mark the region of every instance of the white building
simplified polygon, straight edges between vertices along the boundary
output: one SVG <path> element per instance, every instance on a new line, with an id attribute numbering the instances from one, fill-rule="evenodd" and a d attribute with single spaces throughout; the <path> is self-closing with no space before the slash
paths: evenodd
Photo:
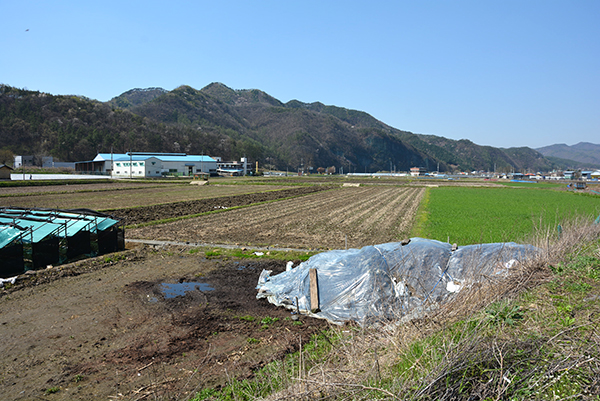
<path id="1" fill-rule="evenodd" d="M 76 163 L 76 170 L 96 174 L 102 174 L 111 175 L 117 177 L 150 177 L 173 176 L 191 176 L 202 173 L 213 175 L 217 175 L 217 164 L 216 160 L 208 156 L 200 155 L 188 155 L 184 153 L 158 153 L 131 152 L 124 154 L 101 153 L 96 156 L 93 161 Z"/>
<path id="2" fill-rule="evenodd" d="M 220 175 L 235 176 L 244 176 L 248 175 L 248 162 L 247 158 L 243 158 L 239 161 L 222 161 L 219 157 L 215 157 L 217 164 L 217 171 Z"/>
<path id="3" fill-rule="evenodd" d="M 34 157 L 32 156 L 24 156 L 20 155 L 14 157 L 14 161 L 13 165 L 15 169 L 24 166 L 33 166 L 34 164 Z"/>

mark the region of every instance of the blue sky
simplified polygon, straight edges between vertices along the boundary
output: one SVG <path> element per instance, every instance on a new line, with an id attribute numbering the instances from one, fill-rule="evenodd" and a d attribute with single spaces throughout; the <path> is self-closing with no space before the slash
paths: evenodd
<path id="1" fill-rule="evenodd" d="M 455 0 L 433 1 L 178 1 L 56 1 L 0 0 L 0 83 L 55 94 L 74 94 L 105 101 L 132 88 L 160 87 L 170 90 L 184 84 L 199 89 L 215 81 L 236 89 L 260 89 L 284 102 L 294 99 L 361 110 L 398 129 L 456 139 L 468 139 L 480 145 L 504 147 L 530 146 L 534 148 L 557 143 L 575 144 L 582 141 L 600 143 L 600 1 Z"/>

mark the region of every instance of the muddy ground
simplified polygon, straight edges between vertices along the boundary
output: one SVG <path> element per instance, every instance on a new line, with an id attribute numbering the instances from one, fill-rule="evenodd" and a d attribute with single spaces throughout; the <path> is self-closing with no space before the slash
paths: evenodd
<path id="1" fill-rule="evenodd" d="M 255 287 L 261 270 L 284 271 L 286 261 L 268 260 L 208 260 L 203 252 L 190 253 L 190 248 L 162 248 L 142 247 L 25 275 L 11 288 L 2 290 L 0 300 L 0 400 L 184 399 L 203 388 L 218 388 L 229 381 L 253 377 L 255 371 L 269 362 L 294 351 L 314 333 L 327 326 L 325 321 L 303 317 L 299 323 L 292 320 L 290 311 L 270 305 L 266 300 L 257 300 Z M 164 284 L 194 288 L 171 298 Z"/>

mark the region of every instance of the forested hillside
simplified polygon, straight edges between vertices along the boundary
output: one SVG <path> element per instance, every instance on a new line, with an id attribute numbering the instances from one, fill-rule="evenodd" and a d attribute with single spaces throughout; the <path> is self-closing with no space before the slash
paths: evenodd
<path id="1" fill-rule="evenodd" d="M 391 127 L 364 112 L 316 103 L 305 103 L 295 100 L 284 103 L 259 90 L 234 90 L 220 83 L 213 83 L 200 90 L 185 85 L 169 91 L 160 88 L 132 89 L 104 103 L 83 97 L 55 95 L 15 88 L 5 85 L 0 86 L 0 148 L 19 154 L 49 155 L 63 161 L 89 160 L 99 152 L 119 152 L 134 151 L 203 153 L 228 159 L 238 159 L 243 156 L 273 168 L 294 170 L 301 167 L 334 167 L 345 172 L 405 171 L 414 166 L 445 172 L 460 170 L 535 171 L 552 169 L 555 165 L 537 152 L 528 148 L 503 149 L 476 145 L 467 140 L 456 141 L 436 136 L 418 135 Z"/>

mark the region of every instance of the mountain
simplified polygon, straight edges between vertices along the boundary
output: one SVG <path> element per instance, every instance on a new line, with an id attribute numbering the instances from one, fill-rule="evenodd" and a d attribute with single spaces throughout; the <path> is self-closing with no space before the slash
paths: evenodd
<path id="1" fill-rule="evenodd" d="M 161 88 L 153 87 L 144 89 L 138 88 L 132 89 L 110 100 L 108 104 L 114 107 L 118 107 L 126 109 L 148 102 L 168 92 L 167 90 Z"/>
<path id="2" fill-rule="evenodd" d="M 112 106 L 108 103 L 104 103 L 78 96 L 53 95 L 0 85 L 0 148 L 10 151 L 18 155 L 35 155 L 40 161 L 42 156 L 50 155 L 61 161 L 80 161 L 91 160 L 97 153 L 114 151 L 122 153 L 131 150 L 162 152 L 179 152 L 200 153 L 203 148 L 210 154 L 217 154 L 222 150 L 218 146 L 226 147 L 228 138 L 212 130 L 200 130 L 181 124 L 166 124 L 134 114 L 128 110 Z"/>
<path id="3" fill-rule="evenodd" d="M 0 146 L 18 154 L 51 155 L 63 161 L 90 160 L 97 152 L 135 151 L 205 153 L 225 159 L 237 159 L 244 156 L 261 164 L 267 163 L 274 168 L 294 170 L 301 167 L 334 167 L 345 172 L 369 172 L 394 169 L 405 171 L 416 165 L 430 170 L 547 171 L 556 165 L 531 148 L 503 149 L 477 145 L 467 140 L 456 141 L 432 135 L 421 135 L 393 128 L 364 112 L 326 105 L 319 102 L 309 103 L 294 100 L 284 103 L 260 90 L 234 90 L 220 83 L 213 83 L 200 90 L 184 85 L 170 91 L 159 88 L 132 89 L 104 103 L 78 96 L 57 96 L 0 85 Z"/>
<path id="4" fill-rule="evenodd" d="M 130 109 L 135 114 L 167 124 L 177 123 L 215 130 L 231 138 L 236 145 L 240 143 L 243 149 L 254 148 L 257 152 L 247 155 L 251 158 L 262 158 L 279 169 L 307 167 L 335 166 L 344 170 L 362 172 L 366 171 L 389 170 L 390 164 L 400 170 L 407 170 L 416 165 L 430 168 L 436 165 L 436 161 L 426 154 L 406 144 L 388 127 L 366 114 L 320 104 L 306 104 L 294 100 L 285 104 L 260 90 L 234 90 L 220 83 L 212 83 L 200 91 L 184 85 L 151 101 Z"/>
<path id="5" fill-rule="evenodd" d="M 566 164 L 569 168 L 600 168 L 600 145 L 587 142 L 581 142 L 571 146 L 564 144 L 556 144 L 536 149 L 539 152 L 548 158 L 562 164 Z"/>

